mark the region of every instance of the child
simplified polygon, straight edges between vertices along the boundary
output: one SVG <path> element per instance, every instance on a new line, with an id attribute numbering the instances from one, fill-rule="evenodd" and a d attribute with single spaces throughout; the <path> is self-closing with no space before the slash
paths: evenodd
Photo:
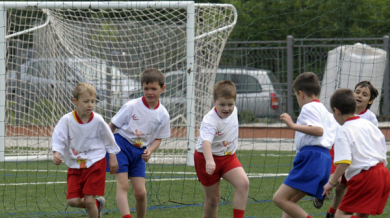
<path id="1" fill-rule="evenodd" d="M 306 195 L 308 195 L 322 199 L 323 187 L 328 180 L 330 174 L 331 158 L 328 150 L 332 147 L 336 132 L 335 121 L 331 117 L 324 105 L 317 100 L 321 90 L 319 78 L 313 73 L 307 72 L 298 76 L 294 81 L 293 86 L 293 90 L 299 104 L 301 111 L 296 124 L 294 123 L 289 115 L 285 113 L 281 115 L 281 120 L 285 122 L 288 127 L 296 131 L 295 136 L 295 149 L 297 153 L 293 164 L 293 168 L 284 182 L 277 191 L 273 198 L 275 204 L 283 210 L 283 217 L 293 217 L 295 218 L 310 217 L 296 202 Z"/>
<path id="2" fill-rule="evenodd" d="M 104 197 L 100 197 L 95 200 L 95 195 L 104 196 L 106 172 L 106 151 L 111 158 L 109 162 L 110 174 L 117 172 L 118 166 L 115 154 L 120 151 L 111 132 L 109 127 L 104 120 L 101 115 L 93 112 L 95 104 L 96 92 L 95 88 L 90 84 L 82 82 L 77 84 L 73 92 L 74 97 L 72 102 L 76 105 L 76 110 L 63 116 L 55 127 L 52 138 L 53 162 L 57 165 L 61 164 L 62 159 L 69 168 L 67 175 L 67 202 L 70 206 L 75 207 L 86 208 L 88 213 L 89 218 L 102 217 L 102 209 L 105 203 Z"/>
<path id="3" fill-rule="evenodd" d="M 369 109 L 371 106 L 374 100 L 378 95 L 378 93 L 377 89 L 373 86 L 371 82 L 367 81 L 360 81 L 355 87 L 354 94 L 355 99 L 356 97 L 356 109 L 355 114 L 359 115 L 359 117 L 360 117 L 367 120 L 371 122 L 375 125 L 378 126 L 378 121 L 375 114 L 370 110 Z"/>
<path id="4" fill-rule="evenodd" d="M 249 186 L 249 180 L 235 153 L 238 146 L 238 119 L 237 108 L 235 107 L 236 93 L 236 88 L 233 82 L 226 80 L 217 82 L 214 88 L 214 96 L 213 100 L 215 107 L 206 114 L 202 121 L 200 129 L 200 135 L 196 147 L 194 158 L 196 172 L 199 180 L 203 186 L 205 194 L 204 213 L 205 218 L 213 218 L 217 216 L 217 212 L 220 195 L 220 179 L 221 177 L 232 184 L 236 189 L 233 198 L 233 218 L 243 218 L 247 201 Z"/>
<path id="5" fill-rule="evenodd" d="M 362 118 L 367 120 L 371 122 L 376 126 L 378 126 L 378 121 L 374 113 L 369 110 L 375 98 L 377 97 L 378 93 L 377 89 L 368 81 L 360 81 L 355 87 L 354 93 L 353 93 L 356 100 L 356 105 L 355 114 Z M 344 175 L 340 177 L 340 181 L 336 181 L 335 190 L 335 194 L 333 198 L 332 203 L 328 211 L 327 210 L 326 218 L 334 218 L 337 209 L 340 204 L 342 199 L 345 194 L 347 187 L 347 181 Z M 331 176 L 335 172 L 336 166 L 332 162 L 331 172 Z M 334 149 L 332 148 L 330 151 L 333 160 L 334 157 Z"/>
<path id="6" fill-rule="evenodd" d="M 170 137 L 170 118 L 168 113 L 164 106 L 160 104 L 159 99 L 160 94 L 165 90 L 165 77 L 158 69 L 147 69 L 141 75 L 141 82 L 144 96 L 127 102 L 112 119 L 109 125 L 114 135 L 115 139 L 121 150 L 117 155 L 119 169 L 115 176 L 117 183 L 117 195 L 116 199 L 119 210 L 123 218 L 131 218 L 127 196 L 129 189 L 129 179 L 130 179 L 136 202 L 135 206 L 137 218 L 143 218 L 146 214 L 146 207 L 147 203 L 146 194 L 145 179 L 146 175 L 145 170 L 145 161 L 147 163 L 153 152 L 157 150 L 161 143 L 161 139 Z"/>
<path id="7" fill-rule="evenodd" d="M 386 204 L 390 190 L 390 176 L 387 168 L 386 145 L 384 136 L 380 130 L 372 123 L 355 115 L 356 107 L 356 100 L 351 90 L 347 89 L 338 89 L 332 96 L 330 102 L 334 116 L 338 123 L 342 125 L 339 129 L 335 142 L 335 153 L 334 162 L 337 166 L 336 170 L 324 187 L 324 194 L 329 195 L 335 183 L 344 173 L 347 180 L 348 188 L 336 213 L 336 217 L 366 217 L 373 215 L 381 214 Z"/>

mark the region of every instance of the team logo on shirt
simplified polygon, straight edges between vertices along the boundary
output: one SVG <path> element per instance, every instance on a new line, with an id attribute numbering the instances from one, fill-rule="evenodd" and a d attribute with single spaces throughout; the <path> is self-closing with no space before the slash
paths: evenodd
<path id="1" fill-rule="evenodd" d="M 73 149 L 72 148 L 72 152 L 76 157 L 79 153 L 77 150 Z"/>
<path id="2" fill-rule="evenodd" d="M 140 119 L 136 118 L 135 113 L 132 117 L 133 120 L 138 120 Z"/>
<path id="3" fill-rule="evenodd" d="M 136 129 L 135 132 L 138 138 L 138 140 L 135 140 L 135 142 L 134 146 L 135 146 L 139 148 L 143 145 L 143 143 L 141 139 L 140 138 L 141 134 L 142 136 L 142 132 Z"/>
<path id="4" fill-rule="evenodd" d="M 228 141 L 223 141 L 222 143 L 225 148 L 229 143 Z"/>
<path id="5" fill-rule="evenodd" d="M 221 136 L 224 134 L 225 133 L 223 133 L 220 131 L 219 130 L 216 134 L 216 135 Z"/>

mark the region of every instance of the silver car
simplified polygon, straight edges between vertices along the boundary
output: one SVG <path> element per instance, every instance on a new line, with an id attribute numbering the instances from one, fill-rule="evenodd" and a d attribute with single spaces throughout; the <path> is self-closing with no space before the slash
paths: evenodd
<path id="1" fill-rule="evenodd" d="M 248 68 L 218 68 L 216 74 L 215 83 L 221 80 L 230 80 L 235 83 L 237 90 L 237 94 L 236 105 L 238 109 L 239 119 L 241 123 L 258 122 L 258 118 L 277 118 L 280 116 L 282 100 L 281 95 L 281 89 L 278 88 L 279 83 L 275 76 L 271 71 L 267 70 Z M 186 74 L 181 71 L 173 71 L 165 74 L 166 78 L 166 91 L 160 97 L 161 102 L 167 109 L 173 119 L 186 116 L 186 111 L 185 107 L 186 103 Z M 207 96 L 203 96 L 203 99 L 198 99 L 195 106 L 204 105 L 204 101 L 210 102 L 209 103 L 210 110 L 213 105 L 212 102 L 212 94 L 208 94 Z M 205 111 L 207 113 L 209 109 Z"/>

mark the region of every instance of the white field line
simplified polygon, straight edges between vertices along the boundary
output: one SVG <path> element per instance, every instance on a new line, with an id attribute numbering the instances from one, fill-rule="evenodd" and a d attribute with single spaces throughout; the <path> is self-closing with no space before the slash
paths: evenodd
<path id="1" fill-rule="evenodd" d="M 61 184 L 65 184 L 68 182 L 64 181 L 58 181 L 54 182 L 46 182 L 26 183 L 0 183 L 0 186 L 13 186 L 32 185 L 42 185 Z M 271 177 L 286 176 L 289 174 L 285 173 L 281 173 L 277 174 L 273 173 L 249 173 L 247 178 L 254 178 Z M 147 179 L 147 181 L 173 181 L 184 180 L 183 178 L 168 178 L 164 179 Z M 164 174 L 168 173 L 175 174 L 197 174 L 194 172 L 158 172 L 160 173 L 164 173 Z M 107 184 L 108 183 L 116 182 L 116 180 L 106 180 Z M 185 178 L 185 180 L 193 180 L 197 180 L 197 178 Z"/>

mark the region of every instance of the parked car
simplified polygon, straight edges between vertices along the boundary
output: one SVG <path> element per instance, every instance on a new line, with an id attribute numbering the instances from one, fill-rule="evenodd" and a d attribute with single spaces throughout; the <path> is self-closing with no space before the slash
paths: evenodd
<path id="1" fill-rule="evenodd" d="M 126 102 L 132 98 L 130 97 L 139 92 L 141 88 L 141 84 L 137 81 L 125 74 L 120 71 L 119 69 L 112 65 L 107 67 L 107 63 L 105 60 L 94 58 L 95 59 L 85 58 L 83 59 L 70 59 L 70 62 L 74 64 L 77 69 L 85 76 L 86 81 L 90 83 L 100 90 L 101 97 L 100 102 L 100 107 L 107 107 L 107 103 L 114 107 L 120 107 Z"/>
<path id="2" fill-rule="evenodd" d="M 7 72 L 6 84 L 7 90 L 7 99 L 13 101 L 20 101 L 21 104 L 31 108 L 35 103 L 42 99 L 49 101 L 56 102 L 66 106 L 66 110 L 71 110 L 73 107 L 71 100 L 73 97 L 73 90 L 76 84 L 80 82 L 84 82 L 85 80 L 82 74 L 77 70 L 73 64 L 66 59 L 54 58 L 37 58 L 35 59 L 29 59 L 20 66 L 20 71 L 11 71 Z M 100 99 L 99 91 L 97 91 L 97 98 Z"/>
<path id="3" fill-rule="evenodd" d="M 281 92 L 279 88 L 277 79 L 273 73 L 268 70 L 249 68 L 221 68 L 223 67 L 217 69 L 215 80 L 215 83 L 222 80 L 230 80 L 235 83 L 237 90 L 237 94 L 236 105 L 238 109 L 239 118 L 241 122 L 254 122 L 259 118 L 265 117 L 270 118 L 278 118 L 281 112 L 280 108 L 282 103 Z M 179 115 L 187 116 L 185 107 L 186 103 L 186 97 L 187 85 L 186 78 L 187 74 L 181 71 L 173 71 L 165 74 L 166 78 L 166 91 L 162 94 L 160 99 L 162 104 L 166 107 L 172 118 Z M 212 102 L 212 94 L 210 93 L 203 97 L 209 102 L 210 108 L 213 106 Z M 195 102 L 196 106 L 205 103 L 203 102 Z"/>

